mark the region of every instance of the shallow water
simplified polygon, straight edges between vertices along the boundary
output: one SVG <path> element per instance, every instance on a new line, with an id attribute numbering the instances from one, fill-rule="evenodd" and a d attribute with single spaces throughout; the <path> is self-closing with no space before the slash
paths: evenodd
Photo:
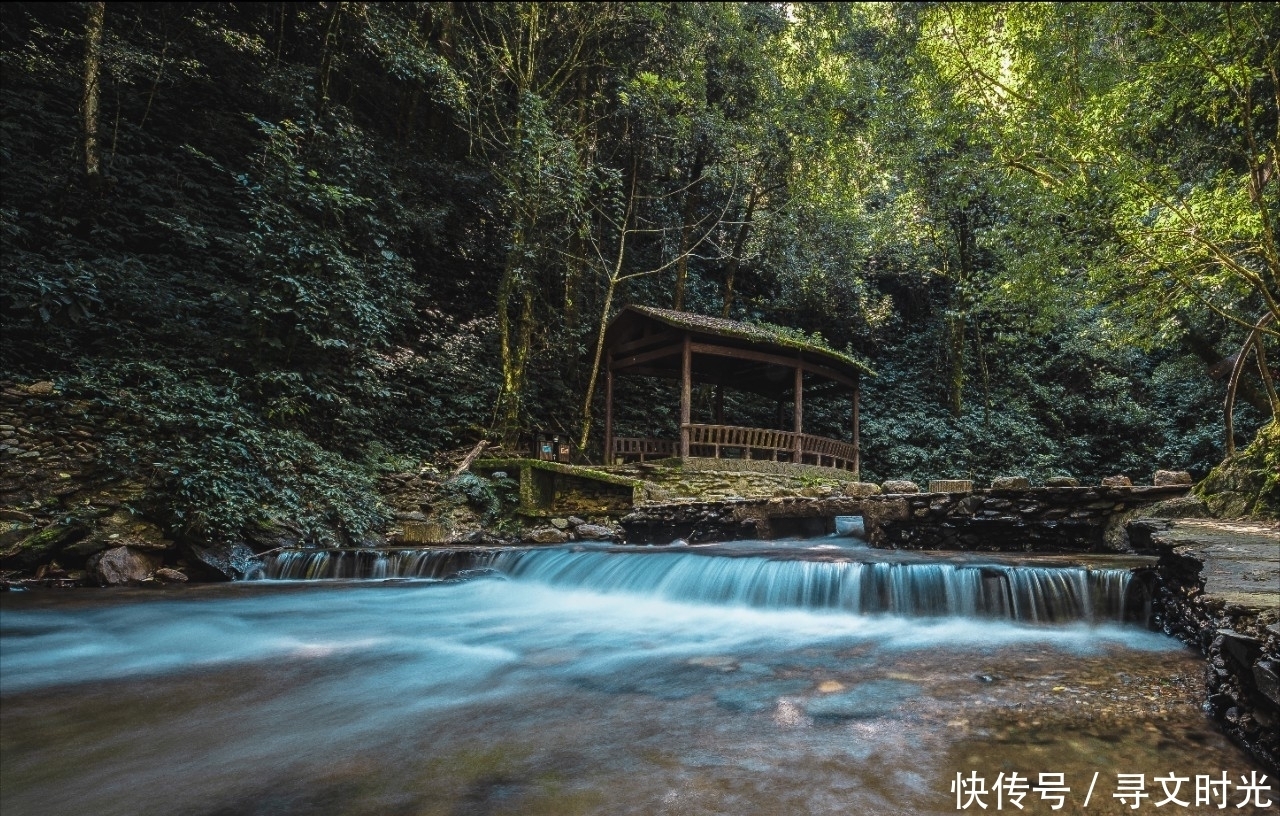
<path id="1" fill-rule="evenodd" d="M 10 814 L 578 814 L 955 813 L 954 775 L 1062 773 L 1071 790 L 1064 812 L 1077 812 L 1093 773 L 1100 773 L 1087 813 L 1133 813 L 1113 796 L 1117 773 L 1241 775 L 1257 768 L 1198 711 L 1203 660 L 1166 637 L 1125 625 L 1040 625 L 958 616 L 912 617 L 793 605 L 755 605 L 732 598 L 692 600 L 646 585 L 554 584 L 550 560 L 512 580 L 256 583 L 145 591 L 8 594 L 0 604 L 0 811 Z M 740 555 L 714 568 L 745 571 L 756 559 Z M 1022 812 L 1054 812 L 1034 794 Z"/>

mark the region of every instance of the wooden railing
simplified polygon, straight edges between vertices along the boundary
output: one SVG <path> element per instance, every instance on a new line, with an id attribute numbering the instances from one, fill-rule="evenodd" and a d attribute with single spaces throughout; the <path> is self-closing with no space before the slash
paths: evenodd
<path id="1" fill-rule="evenodd" d="M 819 436 L 777 430 L 720 425 L 689 424 L 689 455 L 699 457 L 753 459 L 806 463 L 848 470 L 857 470 L 857 452 L 852 444 Z M 644 461 L 646 457 L 672 457 L 678 455 L 679 443 L 673 440 L 632 437 L 615 437 L 613 441 L 613 456 Z"/>
<path id="2" fill-rule="evenodd" d="M 613 455 L 624 459 L 635 458 L 644 463 L 646 457 L 666 458 L 678 456 L 678 441 L 643 437 L 613 437 Z"/>

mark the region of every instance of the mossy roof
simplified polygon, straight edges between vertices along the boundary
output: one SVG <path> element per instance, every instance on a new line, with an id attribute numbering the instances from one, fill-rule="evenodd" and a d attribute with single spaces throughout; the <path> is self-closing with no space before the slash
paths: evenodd
<path id="1" fill-rule="evenodd" d="M 811 339 L 802 339 L 773 327 L 736 321 L 693 313 L 645 306 L 627 305 L 611 320 L 610 329 L 630 312 L 660 322 L 677 329 L 741 341 L 754 345 L 799 351 L 836 366 L 838 370 L 852 370 L 857 373 L 875 376 L 874 370 L 864 362 L 848 354 L 837 351 Z"/>

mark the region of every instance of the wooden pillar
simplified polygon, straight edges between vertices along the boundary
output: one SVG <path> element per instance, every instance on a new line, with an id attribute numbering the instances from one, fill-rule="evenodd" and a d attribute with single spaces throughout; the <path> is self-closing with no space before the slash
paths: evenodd
<path id="1" fill-rule="evenodd" d="M 852 393 L 852 433 L 853 457 L 853 469 L 855 480 L 860 481 L 860 428 L 859 409 L 860 395 L 859 386 L 855 383 Z"/>
<path id="2" fill-rule="evenodd" d="M 682 361 L 682 378 L 680 420 L 680 458 L 688 458 L 690 454 L 691 392 L 691 336 L 686 332 L 683 338 Z"/>
<path id="3" fill-rule="evenodd" d="M 801 436 L 803 432 L 803 370 L 798 363 L 795 369 L 794 394 L 794 416 L 795 446 L 793 457 L 794 463 L 803 463 L 803 450 Z"/>
<path id="4" fill-rule="evenodd" d="M 604 445 L 603 462 L 606 466 L 614 464 L 613 438 L 613 384 L 612 355 L 608 358 L 605 383 Z"/>
<path id="5" fill-rule="evenodd" d="M 723 386 L 717 385 L 715 389 L 715 423 L 718 425 L 724 425 L 724 401 Z"/>

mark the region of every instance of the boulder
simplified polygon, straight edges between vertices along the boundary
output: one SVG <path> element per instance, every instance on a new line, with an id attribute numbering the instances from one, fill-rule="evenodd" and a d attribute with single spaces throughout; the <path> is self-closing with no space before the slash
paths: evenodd
<path id="1" fill-rule="evenodd" d="M 1153 485 L 1158 486 L 1172 486 L 1183 485 L 1190 486 L 1193 482 L 1190 472 L 1183 471 L 1158 470 L 1154 473 L 1153 480 Z"/>
<path id="2" fill-rule="evenodd" d="M 621 538 L 615 531 L 608 527 L 600 525 L 584 523 L 577 526 L 574 531 L 578 538 L 582 540 L 593 541 L 609 541 Z"/>
<path id="3" fill-rule="evenodd" d="M 576 516 L 569 516 L 567 520 L 571 526 L 576 527 L 587 523 L 586 520 Z"/>
<path id="4" fill-rule="evenodd" d="M 996 490 L 1025 490 L 1030 488 L 1030 481 L 1026 477 L 1016 476 L 1003 476 L 992 479 L 991 489 Z"/>
<path id="5" fill-rule="evenodd" d="M 1129 477 L 1121 475 L 1105 477 L 1101 480 L 1101 486 L 1108 487 L 1125 487 L 1132 486 L 1132 482 Z"/>
<path id="6" fill-rule="evenodd" d="M 880 486 L 873 483 L 857 482 L 850 482 L 843 485 L 843 495 L 856 498 L 864 498 L 868 496 L 880 494 L 881 490 Z"/>
<path id="7" fill-rule="evenodd" d="M 1045 481 L 1045 485 L 1048 487 L 1062 488 L 1067 487 L 1079 487 L 1079 480 L 1073 477 L 1067 476 L 1048 477 Z"/>
<path id="8" fill-rule="evenodd" d="M 560 518 L 553 518 L 549 521 L 553 527 L 559 530 L 565 530 L 570 526 L 570 522 L 568 519 Z"/>
<path id="9" fill-rule="evenodd" d="M 167 568 L 160 568 L 155 571 L 154 576 L 159 582 L 167 584 L 184 583 L 188 581 L 188 577 L 183 573 L 175 569 Z"/>
<path id="10" fill-rule="evenodd" d="M 161 563 L 161 559 L 153 554 L 127 546 L 119 546 L 104 551 L 92 557 L 86 566 L 88 575 L 93 582 L 101 586 L 138 585 L 149 579 Z"/>
<path id="11" fill-rule="evenodd" d="M 287 548 L 296 548 L 303 544 L 304 535 L 301 529 L 288 523 L 269 519 L 258 519 L 248 526 L 246 533 L 248 543 L 259 551 Z"/>
<path id="12" fill-rule="evenodd" d="M 887 480 L 881 486 L 882 492 L 886 494 L 912 494 L 920 492 L 917 484 L 908 480 Z"/>
<path id="13" fill-rule="evenodd" d="M 453 531 L 438 521 L 428 520 L 426 521 L 403 521 L 401 525 L 403 532 L 401 539 L 405 544 L 429 544 L 442 543 L 450 539 L 453 535 Z"/>
<path id="14" fill-rule="evenodd" d="M 195 544 L 189 545 L 188 549 L 191 559 L 214 580 L 241 580 L 258 564 L 254 552 L 244 543 L 219 543 L 205 546 Z"/>
<path id="15" fill-rule="evenodd" d="M 570 536 L 566 531 L 550 526 L 535 528 L 528 531 L 524 534 L 523 540 L 530 543 L 541 544 L 556 544 L 565 543 L 570 540 Z"/>

